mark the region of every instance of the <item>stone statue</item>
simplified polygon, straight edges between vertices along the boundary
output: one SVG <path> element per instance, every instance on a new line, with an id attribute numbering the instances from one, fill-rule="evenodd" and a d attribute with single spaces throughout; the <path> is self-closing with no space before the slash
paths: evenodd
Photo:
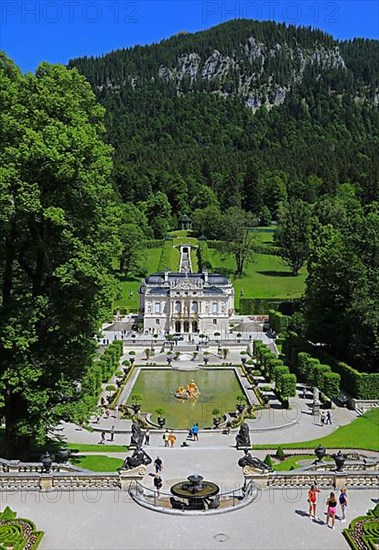
<path id="1" fill-rule="evenodd" d="M 132 433 L 129 447 L 130 446 L 142 447 L 143 443 L 144 436 L 142 431 L 139 425 L 135 422 L 133 422 L 132 427 Z"/>
<path id="2" fill-rule="evenodd" d="M 236 436 L 236 444 L 237 448 L 244 447 L 250 447 L 251 443 L 249 433 L 249 428 L 246 422 L 243 422 L 240 427 L 240 431 L 239 432 Z"/>
<path id="3" fill-rule="evenodd" d="M 238 464 L 241 468 L 248 466 L 264 471 L 272 471 L 272 470 L 269 466 L 259 459 L 255 457 L 253 457 L 248 449 L 244 449 L 244 451 L 245 455 L 239 459 Z"/>
<path id="4" fill-rule="evenodd" d="M 137 446 L 133 453 L 132 457 L 126 457 L 122 469 L 132 469 L 142 465 L 148 466 L 152 461 L 151 457 L 140 447 L 142 446 Z"/>

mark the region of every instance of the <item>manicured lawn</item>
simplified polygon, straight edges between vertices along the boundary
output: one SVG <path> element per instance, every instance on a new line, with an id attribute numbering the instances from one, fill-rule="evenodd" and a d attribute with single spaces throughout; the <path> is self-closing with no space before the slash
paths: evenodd
<path id="1" fill-rule="evenodd" d="M 79 452 L 124 452 L 126 453 L 128 451 L 128 447 L 123 445 L 111 445 L 105 444 L 107 445 L 87 444 L 81 444 L 69 443 L 67 447 L 71 450 L 76 450 Z"/>
<path id="2" fill-rule="evenodd" d="M 180 254 L 179 248 L 175 248 L 173 247 L 171 251 L 171 256 L 170 261 L 171 271 L 176 272 L 179 270 Z"/>
<path id="3" fill-rule="evenodd" d="M 302 467 L 300 463 L 299 465 L 299 461 L 310 459 L 314 460 L 316 459 L 315 455 L 298 455 L 296 456 L 292 456 L 286 459 L 281 462 L 273 464 L 273 468 L 277 471 L 288 471 L 292 466 L 294 469 Z"/>
<path id="4" fill-rule="evenodd" d="M 141 285 L 141 279 L 136 279 L 132 280 L 124 281 L 121 284 L 121 297 L 114 302 L 114 310 L 118 307 L 125 307 L 135 309 L 139 309 L 139 298 L 138 291 Z M 145 249 L 144 254 L 145 261 L 143 261 L 149 275 L 150 273 L 157 272 L 161 253 L 161 248 L 154 248 L 150 249 Z M 133 297 L 129 298 L 131 290 L 133 293 Z M 177 252 L 178 260 L 179 262 L 179 255 Z"/>
<path id="5" fill-rule="evenodd" d="M 239 304 L 240 292 L 243 288 L 244 298 L 299 298 L 303 293 L 305 288 L 306 270 L 304 267 L 296 278 L 292 276 L 289 269 L 278 256 L 263 254 L 257 254 L 253 263 L 249 264 L 245 270 L 243 277 L 234 280 L 235 264 L 234 259 L 230 257 L 224 258 L 216 249 L 209 249 L 209 255 L 214 271 L 219 272 L 232 279 L 233 285 L 235 289 L 235 294 L 236 308 Z"/>
<path id="6" fill-rule="evenodd" d="M 272 246 L 274 245 L 274 237 L 276 228 L 275 226 L 271 226 L 269 227 L 263 227 L 255 228 L 253 231 L 257 243 L 261 245 Z"/>
<path id="7" fill-rule="evenodd" d="M 97 472 L 113 472 L 122 466 L 124 461 L 122 459 L 110 457 L 99 455 L 91 455 L 87 456 L 83 455 L 70 459 L 70 462 L 75 465 L 83 468 L 89 470 Z"/>
<path id="8" fill-rule="evenodd" d="M 235 298 L 236 308 L 239 307 L 240 292 L 242 288 L 246 298 L 261 298 L 271 299 L 279 298 L 286 299 L 299 298 L 305 290 L 306 269 L 302 269 L 297 277 L 292 276 L 289 269 L 278 256 L 267 254 L 257 254 L 254 262 L 248 265 L 242 278 L 234 279 L 235 265 L 233 257 L 224 258 L 216 249 L 209 249 L 209 256 L 214 272 L 219 272 L 232 279 L 235 290 Z M 141 284 L 140 279 L 122 282 L 122 298 L 116 301 L 114 307 L 120 306 L 135 309 L 139 308 L 138 290 Z M 145 264 L 149 274 L 157 271 L 161 252 L 160 248 L 145 250 Z M 254 229 L 257 242 L 268 247 L 273 246 L 274 232 L 274 227 Z M 172 242 L 173 246 L 180 244 L 198 244 L 198 239 L 188 236 L 189 231 L 175 231 L 170 234 L 175 238 Z M 173 247 L 171 253 L 170 264 L 172 272 L 178 270 L 180 256 L 179 249 Z M 198 271 L 197 258 L 196 252 L 191 252 L 194 273 Z M 133 297 L 129 299 L 130 291 L 133 291 Z"/>
<path id="9" fill-rule="evenodd" d="M 303 442 L 280 444 L 283 449 L 304 449 L 313 449 L 320 444 L 327 448 L 352 448 L 372 450 L 379 452 L 379 409 L 373 409 L 355 420 L 350 424 L 339 428 L 333 433 L 322 438 Z M 253 449 L 276 449 L 279 445 L 253 445 Z"/>
<path id="10" fill-rule="evenodd" d="M 287 458 L 281 462 L 275 463 L 272 468 L 277 471 L 289 471 L 292 467 L 293 469 L 300 468 L 303 466 L 300 462 L 306 460 L 310 460 L 315 461 L 317 456 L 308 454 L 301 455 L 291 456 Z M 325 457 L 323 461 L 334 461 L 329 457 Z"/>

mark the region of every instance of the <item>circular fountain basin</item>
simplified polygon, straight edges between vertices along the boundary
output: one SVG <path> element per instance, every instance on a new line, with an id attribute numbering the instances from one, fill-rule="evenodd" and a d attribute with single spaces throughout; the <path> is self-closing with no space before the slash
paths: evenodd
<path id="1" fill-rule="evenodd" d="M 187 481 L 182 481 L 173 485 L 170 490 L 173 495 L 181 498 L 193 500 L 195 499 L 200 500 L 217 495 L 220 489 L 218 485 L 212 482 L 208 481 L 204 481 L 203 477 L 199 475 L 192 475 L 187 477 Z"/>

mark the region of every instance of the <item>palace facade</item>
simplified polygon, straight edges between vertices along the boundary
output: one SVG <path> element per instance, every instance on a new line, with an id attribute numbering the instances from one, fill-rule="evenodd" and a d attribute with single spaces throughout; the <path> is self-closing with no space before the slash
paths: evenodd
<path id="1" fill-rule="evenodd" d="M 219 332 L 221 334 L 228 334 L 229 328 L 229 320 L 234 312 L 234 290 L 230 281 L 219 274 L 197 273 L 182 273 L 167 272 L 163 273 L 155 273 L 147 277 L 139 290 L 140 302 L 140 312 L 143 317 L 144 331 L 150 333 L 182 333 L 186 334 Z"/>

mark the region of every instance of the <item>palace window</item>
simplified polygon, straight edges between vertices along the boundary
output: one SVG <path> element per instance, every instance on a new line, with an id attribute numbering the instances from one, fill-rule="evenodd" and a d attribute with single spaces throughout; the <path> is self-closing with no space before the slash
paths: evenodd
<path id="1" fill-rule="evenodd" d="M 160 314 L 161 310 L 161 309 L 160 305 L 161 306 L 160 302 L 155 302 L 154 311 L 156 314 Z"/>
<path id="2" fill-rule="evenodd" d="M 217 315 L 218 311 L 218 306 L 217 302 L 213 302 L 212 305 L 212 313 L 214 314 L 216 313 Z"/>
<path id="3" fill-rule="evenodd" d="M 191 312 L 194 313 L 198 313 L 198 303 L 197 301 L 193 301 L 191 305 Z"/>
<path id="4" fill-rule="evenodd" d="M 180 301 L 176 301 L 175 304 L 175 312 L 177 313 L 181 313 L 181 303 Z"/>

